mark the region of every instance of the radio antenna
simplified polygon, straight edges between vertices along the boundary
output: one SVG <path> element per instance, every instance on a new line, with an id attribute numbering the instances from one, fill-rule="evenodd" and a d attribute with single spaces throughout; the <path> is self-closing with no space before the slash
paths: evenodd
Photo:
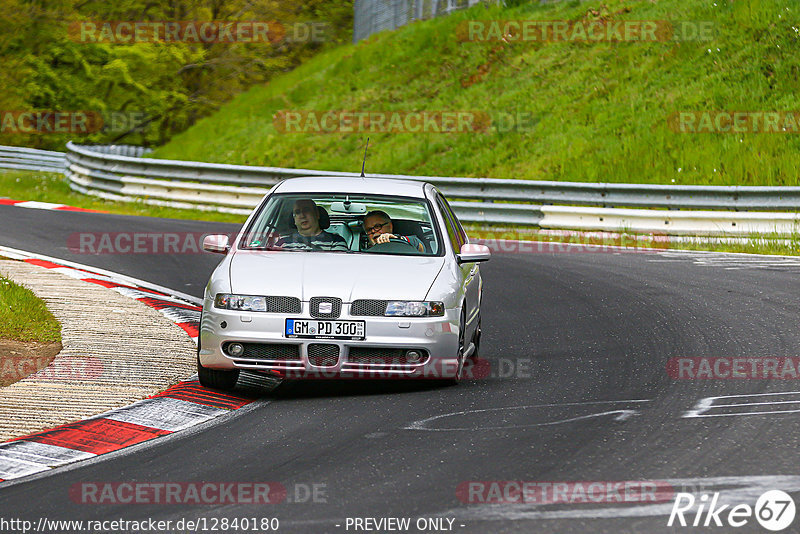
<path id="1" fill-rule="evenodd" d="M 361 178 L 365 178 L 365 166 L 367 151 L 369 142 L 369 138 L 367 138 L 362 166 L 361 174 Z"/>

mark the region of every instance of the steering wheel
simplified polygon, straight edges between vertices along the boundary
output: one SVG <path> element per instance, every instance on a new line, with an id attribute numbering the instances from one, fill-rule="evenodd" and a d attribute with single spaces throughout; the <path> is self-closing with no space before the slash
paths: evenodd
<path id="1" fill-rule="evenodd" d="M 370 252 L 387 253 L 392 253 L 396 252 L 403 253 L 408 253 L 409 249 L 412 250 L 418 254 L 422 254 L 419 249 L 404 239 L 396 238 L 389 238 L 388 243 L 381 243 L 374 245 L 368 249 Z"/>

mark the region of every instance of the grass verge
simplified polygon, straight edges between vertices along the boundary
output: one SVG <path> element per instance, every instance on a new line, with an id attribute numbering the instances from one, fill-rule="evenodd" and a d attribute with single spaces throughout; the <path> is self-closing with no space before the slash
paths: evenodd
<path id="1" fill-rule="evenodd" d="M 64 204 L 76 207 L 126 215 L 238 223 L 243 223 L 247 216 L 197 210 L 190 210 L 153 206 L 140 202 L 122 202 L 106 200 L 75 192 L 70 189 L 67 180 L 63 175 L 56 173 L 21 171 L 0 172 L 0 196 L 17 200 L 36 201 Z"/>
<path id="2" fill-rule="evenodd" d="M 24 342 L 55 343 L 61 340 L 61 329 L 60 325 L 47 308 L 42 300 L 35 296 L 32 291 L 4 277 L 0 277 L 0 339 Z"/>
<path id="3" fill-rule="evenodd" d="M 249 90 L 156 150 L 154 157 L 358 172 L 366 136 L 371 137 L 367 171 L 381 173 L 594 182 L 733 185 L 797 185 L 800 160 L 796 97 L 800 83 L 800 31 L 796 27 L 800 7 L 795 0 L 724 0 L 697 2 L 682 0 L 577 0 L 566 2 L 514 2 L 515 7 L 477 7 L 431 20 L 421 21 L 322 53 L 295 70 Z M 670 21 L 676 28 L 707 21 L 711 34 L 694 38 L 686 32 L 658 42 L 634 41 L 463 41 L 458 38 L 471 21 L 523 20 L 585 22 Z M 359 121 L 323 123 L 326 112 L 377 112 L 388 124 L 391 113 L 451 111 L 480 112 L 492 118 L 491 128 L 475 132 L 445 133 L 394 130 L 372 131 L 355 127 Z M 709 129 L 710 133 L 695 133 L 691 126 L 683 131 L 669 121 L 680 112 L 698 112 L 707 118 L 736 111 L 793 113 L 775 129 L 729 128 Z M 309 112 L 321 122 L 300 119 L 299 128 L 288 128 L 288 113 Z"/>

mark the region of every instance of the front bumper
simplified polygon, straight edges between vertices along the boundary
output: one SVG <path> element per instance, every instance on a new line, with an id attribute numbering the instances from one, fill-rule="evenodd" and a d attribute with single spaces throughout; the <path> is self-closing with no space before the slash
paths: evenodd
<path id="1" fill-rule="evenodd" d="M 446 309 L 443 317 L 369 317 L 349 315 L 349 305 L 344 302 L 339 320 L 362 320 L 366 322 L 365 340 L 307 339 L 287 338 L 284 334 L 286 318 L 313 319 L 308 312 L 308 303 L 304 301 L 302 313 L 296 314 L 239 312 L 214 308 L 212 301 L 206 300 L 204 307 L 199 336 L 199 361 L 203 367 L 223 370 L 242 369 L 267 372 L 287 378 L 390 378 L 453 378 L 458 368 L 459 308 Z M 233 357 L 223 351 L 223 345 L 230 342 L 289 345 L 296 346 L 296 355 L 288 359 L 271 359 L 263 357 Z M 395 349 L 424 351 L 428 358 L 419 363 L 405 363 L 399 359 L 365 361 L 353 354 L 351 362 L 351 351 L 363 355 L 366 348 L 384 352 Z M 338 349 L 338 359 L 334 365 L 314 365 L 309 357 L 309 346 L 313 344 L 335 345 Z"/>

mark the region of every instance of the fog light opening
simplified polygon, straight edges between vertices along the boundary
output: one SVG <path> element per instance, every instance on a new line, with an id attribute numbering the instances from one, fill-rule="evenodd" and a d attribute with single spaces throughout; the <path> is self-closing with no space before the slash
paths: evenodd
<path id="1" fill-rule="evenodd" d="M 232 356 L 237 357 L 241 356 L 244 352 L 244 348 L 242 344 L 238 343 L 231 343 L 228 347 L 228 353 Z"/>
<path id="2" fill-rule="evenodd" d="M 419 363 L 422 359 L 422 355 L 420 351 L 414 350 L 410 350 L 406 352 L 406 359 L 408 363 Z"/>

